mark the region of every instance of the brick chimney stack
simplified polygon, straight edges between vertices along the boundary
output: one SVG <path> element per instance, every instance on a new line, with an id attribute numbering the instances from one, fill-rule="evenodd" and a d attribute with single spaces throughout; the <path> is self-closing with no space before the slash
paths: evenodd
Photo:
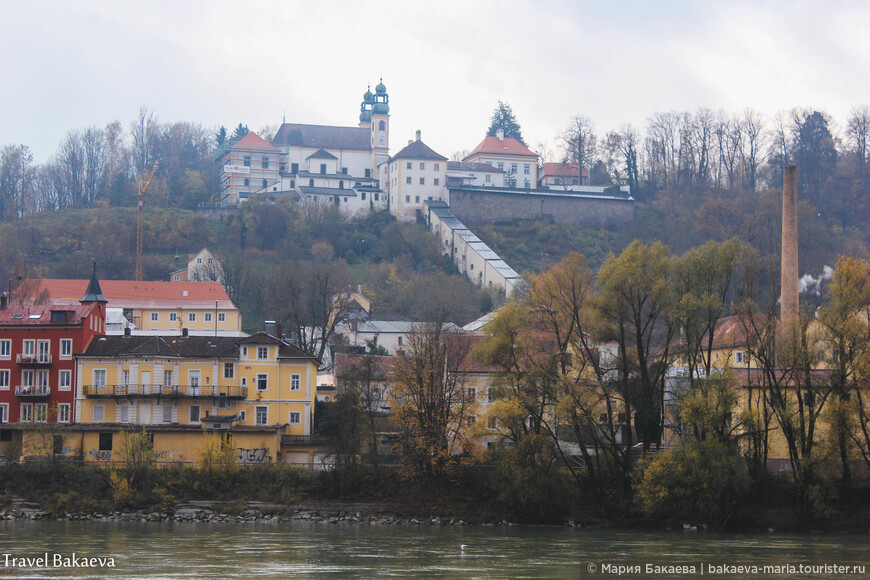
<path id="1" fill-rule="evenodd" d="M 798 316 L 799 312 L 798 238 L 797 221 L 797 205 L 796 166 L 790 165 L 785 168 L 783 188 L 782 215 L 781 272 L 780 320 L 784 326 L 794 317 Z"/>

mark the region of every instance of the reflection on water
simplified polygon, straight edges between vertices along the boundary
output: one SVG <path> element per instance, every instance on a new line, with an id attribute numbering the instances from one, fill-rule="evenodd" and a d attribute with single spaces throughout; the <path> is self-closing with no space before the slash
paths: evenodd
<path id="1" fill-rule="evenodd" d="M 816 572 L 769 574 L 770 578 L 870 577 L 870 562 L 865 535 L 768 535 L 619 531 L 538 527 L 381 526 L 361 524 L 175 523 L 48 521 L 0 521 L 0 552 L 17 558 L 49 555 L 50 564 L 55 553 L 68 557 L 115 557 L 115 568 L 2 568 L 0 578 L 68 578 L 285 578 L 289 576 L 379 577 L 548 578 L 615 578 L 620 570 L 623 578 L 653 577 L 644 573 L 645 566 L 687 566 L 704 567 L 704 578 L 750 577 L 754 574 L 719 574 L 709 566 L 733 565 L 795 567 L 802 565 L 864 565 L 866 574 L 820 574 Z M 631 571 L 639 565 L 640 575 Z"/>

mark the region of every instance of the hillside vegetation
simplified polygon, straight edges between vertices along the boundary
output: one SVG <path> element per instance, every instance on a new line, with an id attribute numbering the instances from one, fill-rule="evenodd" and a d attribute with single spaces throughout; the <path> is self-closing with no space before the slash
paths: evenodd
<path id="1" fill-rule="evenodd" d="M 314 209 L 287 202 L 270 203 L 255 200 L 221 219 L 211 219 L 184 209 L 146 208 L 143 223 L 143 277 L 148 280 L 169 280 L 170 272 L 187 266 L 187 254 L 207 246 L 222 257 L 226 273 L 226 290 L 242 311 L 245 330 L 261 329 L 263 319 L 292 318 L 293 292 L 308 292 L 306 304 L 315 310 L 315 288 L 298 286 L 316 282 L 322 274 L 328 283 L 319 292 L 331 295 L 347 285 L 362 285 L 364 293 L 373 300 L 374 316 L 402 316 L 415 321 L 431 311 L 443 312 L 453 323 L 464 324 L 490 310 L 494 297 L 474 287 L 439 253 L 437 240 L 420 225 L 398 223 L 389 213 L 375 214 L 366 219 L 348 222 L 333 208 Z M 92 261 L 98 261 L 98 275 L 104 279 L 133 279 L 135 270 L 136 214 L 133 208 L 107 208 L 59 210 L 0 224 L 0 276 L 9 281 L 23 275 L 64 278 L 84 278 L 90 275 Z"/>

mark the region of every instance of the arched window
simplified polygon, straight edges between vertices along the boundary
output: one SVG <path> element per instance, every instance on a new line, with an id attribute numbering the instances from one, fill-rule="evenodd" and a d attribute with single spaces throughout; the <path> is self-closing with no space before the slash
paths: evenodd
<path id="1" fill-rule="evenodd" d="M 244 179 L 244 184 L 245 186 L 249 186 L 249 179 L 245 178 L 247 179 Z"/>
<path id="2" fill-rule="evenodd" d="M 385 121 L 380 119 L 378 128 L 380 131 L 384 131 L 385 129 Z"/>
<path id="3" fill-rule="evenodd" d="M 295 188 L 295 180 L 291 180 L 290 182 L 290 186 L 291 188 Z"/>
<path id="4" fill-rule="evenodd" d="M 266 188 L 268 184 L 266 179 L 263 179 L 262 182 L 262 187 Z"/>
<path id="5" fill-rule="evenodd" d="M 314 181 L 315 180 L 311 179 L 309 181 L 309 187 L 314 187 Z"/>
<path id="6" fill-rule="evenodd" d="M 344 183 L 343 181 L 339 181 L 339 189 L 344 189 Z"/>

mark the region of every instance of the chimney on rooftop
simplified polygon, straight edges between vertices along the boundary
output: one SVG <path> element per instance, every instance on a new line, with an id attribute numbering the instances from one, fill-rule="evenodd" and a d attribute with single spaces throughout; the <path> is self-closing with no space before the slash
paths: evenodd
<path id="1" fill-rule="evenodd" d="M 500 141 L 504 141 L 504 130 L 502 129 L 498 129 L 496 133 L 496 135 L 499 140 Z"/>
<path id="2" fill-rule="evenodd" d="M 420 141 L 421 139 L 421 130 L 418 129 L 416 132 L 416 141 Z"/>
<path id="3" fill-rule="evenodd" d="M 785 168 L 783 189 L 782 212 L 781 278 L 780 321 L 785 327 L 791 319 L 799 314 L 798 240 L 796 196 L 797 195 L 796 176 L 796 166 L 790 165 Z"/>
<path id="4" fill-rule="evenodd" d="M 276 321 L 272 320 L 264 320 L 264 329 L 265 333 L 270 335 L 275 336 L 277 331 L 277 326 Z"/>

